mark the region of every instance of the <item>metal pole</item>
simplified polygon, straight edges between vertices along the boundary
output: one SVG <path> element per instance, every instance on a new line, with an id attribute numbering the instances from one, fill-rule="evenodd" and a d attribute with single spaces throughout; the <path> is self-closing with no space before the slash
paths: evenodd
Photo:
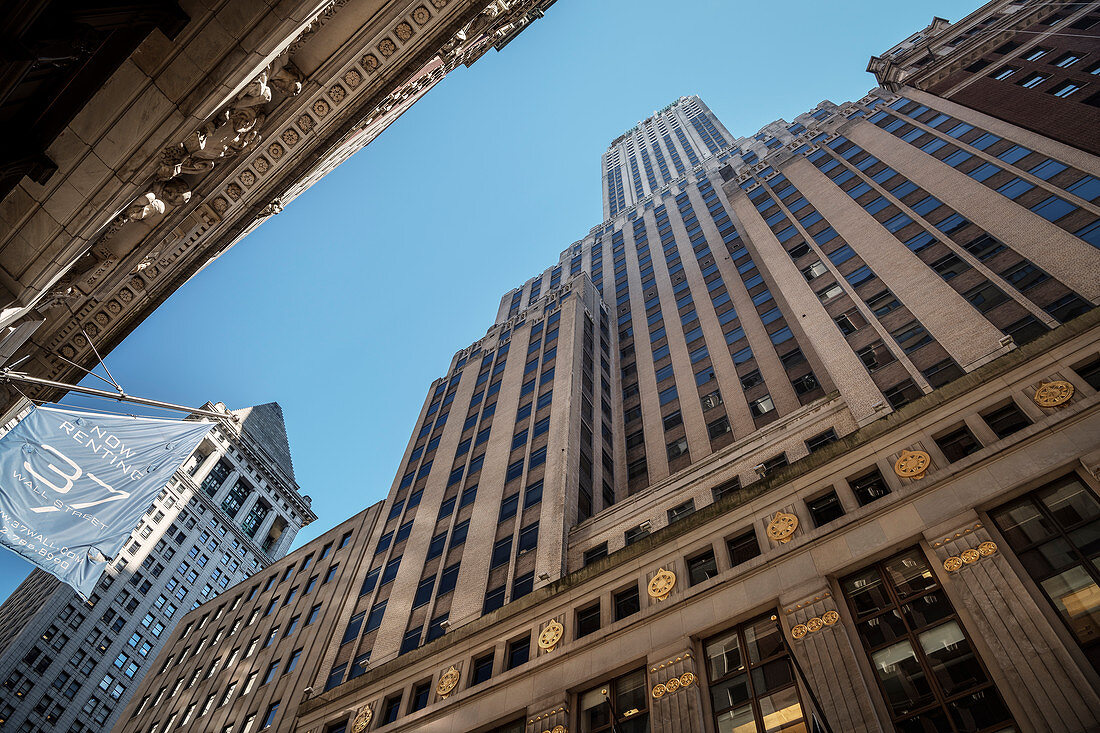
<path id="1" fill-rule="evenodd" d="M 223 419 L 231 419 L 229 414 L 179 405 L 171 403 L 128 395 L 119 388 L 117 393 L 76 385 L 72 385 L 32 376 L 0 368 L 0 379 L 55 388 L 114 400 L 122 402 L 127 402 L 170 410 Z"/>
<path id="2" fill-rule="evenodd" d="M 775 623 L 777 631 L 786 650 L 804 687 L 817 714 L 820 715 L 821 721 L 826 733 L 834 733 L 819 701 L 808 681 L 801 666 L 796 657 L 793 650 L 787 641 L 786 636 L 780 623 L 778 617 L 773 615 L 772 619 Z"/>
<path id="3" fill-rule="evenodd" d="M 609 688 L 605 688 L 601 690 L 601 692 L 605 698 L 608 707 L 611 714 L 611 733 L 619 733 L 616 723 L 617 714 L 609 694 Z"/>

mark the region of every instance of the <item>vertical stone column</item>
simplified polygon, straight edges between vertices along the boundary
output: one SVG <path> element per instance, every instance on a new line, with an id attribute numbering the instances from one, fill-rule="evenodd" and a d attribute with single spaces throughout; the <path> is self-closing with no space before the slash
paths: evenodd
<path id="1" fill-rule="evenodd" d="M 540 705 L 535 711 L 529 710 L 530 715 L 526 721 L 525 733 L 564 733 L 568 730 L 569 722 L 569 709 L 567 699 L 561 699 L 550 705 Z"/>
<path id="2" fill-rule="evenodd" d="M 207 476 L 217 462 L 223 455 L 214 449 L 206 458 L 192 477 L 196 486 L 201 486 L 202 482 Z"/>
<path id="3" fill-rule="evenodd" d="M 868 683 L 858 666 L 856 654 L 861 652 L 858 636 L 847 620 L 847 614 L 841 615 L 837 601 L 823 584 L 815 593 L 784 603 L 781 627 L 791 652 L 797 660 L 823 709 L 819 712 L 825 716 L 834 731 L 883 731 L 882 726 L 876 715 Z M 812 701 L 803 693 L 804 711 L 808 719 L 814 711 Z"/>
<path id="4" fill-rule="evenodd" d="M 995 543 L 975 512 L 969 512 L 950 530 L 937 534 L 930 531 L 925 533 L 945 590 L 954 604 L 965 608 L 972 622 L 967 624 L 967 630 L 991 651 L 992 659 L 985 655 L 986 666 L 999 684 L 1002 695 L 1021 726 L 1027 730 L 1067 733 L 1094 731 L 1100 716 L 1100 698 L 1003 554 L 1008 549 Z"/>
<path id="5" fill-rule="evenodd" d="M 233 469 L 212 497 L 211 500 L 219 508 L 231 489 L 234 487 L 241 475 L 239 470 Z"/>
<path id="6" fill-rule="evenodd" d="M 650 730 L 654 733 L 704 733 L 707 729 L 704 722 L 705 712 L 702 697 L 701 672 L 691 649 L 666 657 L 651 654 L 647 662 L 647 673 L 649 684 Z"/>

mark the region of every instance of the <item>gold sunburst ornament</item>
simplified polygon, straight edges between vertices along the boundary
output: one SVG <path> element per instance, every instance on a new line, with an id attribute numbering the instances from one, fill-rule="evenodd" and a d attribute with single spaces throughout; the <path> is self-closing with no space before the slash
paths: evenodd
<path id="1" fill-rule="evenodd" d="M 676 575 L 670 570 L 662 568 L 658 571 L 649 582 L 647 589 L 649 595 L 658 601 L 662 601 L 666 599 L 676 583 Z"/>
<path id="2" fill-rule="evenodd" d="M 452 665 L 448 670 L 441 675 L 436 690 L 442 699 L 446 699 L 451 692 L 455 689 L 460 679 L 460 672 Z"/>
<path id="3" fill-rule="evenodd" d="M 944 569 L 948 572 L 956 572 L 964 565 L 963 560 L 957 556 L 950 556 L 944 560 L 943 565 Z"/>
<path id="4" fill-rule="evenodd" d="M 899 477 L 917 480 L 922 479 L 931 464 L 931 460 L 929 454 L 923 451 L 913 451 L 903 450 L 894 465 L 894 471 Z"/>
<path id="5" fill-rule="evenodd" d="M 651 696 L 655 699 L 659 699 L 665 695 L 667 691 L 665 685 L 661 683 L 657 683 L 651 690 Z"/>
<path id="6" fill-rule="evenodd" d="M 835 610 L 830 610 L 821 615 L 821 620 L 827 627 L 835 624 L 840 620 L 839 613 Z"/>
<path id="7" fill-rule="evenodd" d="M 366 730 L 370 723 L 373 715 L 372 710 L 369 705 L 359 712 L 354 721 L 352 727 L 352 733 L 361 733 Z"/>
<path id="8" fill-rule="evenodd" d="M 798 516 L 779 510 L 769 523 L 766 530 L 767 536 L 772 540 L 784 544 L 790 541 L 799 524 Z"/>
<path id="9" fill-rule="evenodd" d="M 548 652 L 553 651 L 561 639 L 564 633 L 564 626 L 556 620 L 552 620 L 543 628 L 538 637 L 538 646 Z"/>
<path id="10" fill-rule="evenodd" d="M 798 624 L 791 629 L 791 636 L 797 640 L 804 638 L 810 631 L 807 625 L 803 624 Z"/>
<path id="11" fill-rule="evenodd" d="M 1037 389 L 1033 399 L 1039 406 L 1049 408 L 1056 407 L 1068 402 L 1074 393 L 1074 387 L 1070 382 L 1062 380 L 1057 380 L 1044 383 Z"/>
<path id="12" fill-rule="evenodd" d="M 982 557 L 987 557 L 996 553 L 998 548 L 995 542 L 991 541 L 985 541 L 978 545 L 977 550 Z"/>
<path id="13" fill-rule="evenodd" d="M 693 684 L 696 679 L 695 675 L 691 672 L 684 672 L 679 678 L 679 682 L 681 687 L 687 687 Z"/>

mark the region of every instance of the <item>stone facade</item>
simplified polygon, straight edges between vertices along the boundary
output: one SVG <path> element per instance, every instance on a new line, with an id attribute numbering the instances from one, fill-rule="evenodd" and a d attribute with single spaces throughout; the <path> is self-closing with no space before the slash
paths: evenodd
<path id="1" fill-rule="evenodd" d="M 280 407 L 273 403 L 232 411 L 219 404 L 204 407 L 226 413 L 196 451 L 162 491 L 122 551 L 108 567 L 88 602 L 84 604 L 71 588 L 36 568 L 0 607 L 0 725 L 20 731 L 109 731 L 180 619 L 191 609 L 270 565 L 287 552 L 298 530 L 315 519 L 308 496 L 302 496 L 295 481 Z"/>
<path id="2" fill-rule="evenodd" d="M 446 374 L 431 385 L 389 494 L 352 563 L 340 563 L 357 595 L 337 593 L 342 606 L 312 683 L 295 703 L 295 731 L 322 733 L 369 730 L 497 733 L 788 730 L 831 730 L 1090 731 L 1100 727 L 1095 553 L 1100 418 L 1100 160 L 1086 149 L 900 80 L 851 103 L 823 102 L 790 123 L 780 119 L 751 136 L 734 138 L 698 97 L 682 97 L 614 140 L 603 159 L 605 220 L 562 252 L 557 263 L 505 294 L 486 336 L 456 353 Z M 145 710 L 117 730 L 146 733 L 258 669 L 247 664 Z M 173 639 L 177 663 L 143 685 L 171 689 L 210 659 L 179 656 L 192 639 Z M 944 33 L 959 35 L 1008 11 L 995 1 Z M 288 656 L 299 642 L 287 638 L 273 654 Z M 244 705 L 264 710 L 265 696 Z"/>
<path id="3" fill-rule="evenodd" d="M 185 281 L 375 136 L 456 66 L 471 64 L 492 47 L 503 48 L 553 0 L 441 0 L 392 3 L 333 0 L 241 0 L 230 3 L 152 3 L 153 8 L 119 8 L 109 20 L 134 31 L 113 46 L 114 71 L 101 69 L 101 85 L 77 100 L 68 96 L 69 114 L 29 161 L 15 161 L 0 170 L 0 326 L 28 323 L 38 328 L 5 345 L 5 354 L 31 358 L 21 367 L 35 376 L 70 382 L 84 368 L 96 363 L 92 343 L 104 355 Z M 33 15 L 47 26 L 52 0 L 22 3 L 14 12 L 29 39 L 72 32 L 71 49 L 81 48 L 83 24 L 101 22 L 92 10 L 69 25 L 51 31 L 25 22 Z M 19 403 L 13 390 L 4 400 L 9 415 Z M 0 111 L 15 115 L 24 110 L 5 104 L 0 91 Z M 35 391 L 31 396 L 56 400 L 57 392 Z"/>

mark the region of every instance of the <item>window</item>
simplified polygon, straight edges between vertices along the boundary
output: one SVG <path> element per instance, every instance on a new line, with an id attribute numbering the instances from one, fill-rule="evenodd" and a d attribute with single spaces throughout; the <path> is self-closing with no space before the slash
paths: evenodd
<path id="1" fill-rule="evenodd" d="M 759 417 L 771 412 L 775 409 L 774 404 L 769 394 L 749 403 L 750 411 L 754 417 Z"/>
<path id="2" fill-rule="evenodd" d="M 1007 296 L 998 288 L 990 282 L 986 281 L 967 291 L 963 295 L 979 312 L 985 313 L 1004 302 L 1008 300 Z"/>
<path id="3" fill-rule="evenodd" d="M 750 528 L 744 532 L 727 540 L 727 549 L 729 554 L 731 565 L 735 567 L 740 564 L 760 555 L 761 552 L 755 531 Z"/>
<path id="4" fill-rule="evenodd" d="M 704 645 L 707 673 L 716 729 L 720 731 L 808 730 L 799 696 L 791 663 L 777 625 L 769 613 L 758 618 L 706 641 Z"/>
<path id="5" fill-rule="evenodd" d="M 717 568 L 715 556 L 713 550 L 708 550 L 703 553 L 691 558 L 687 561 L 689 581 L 689 585 L 695 585 L 713 577 L 717 576 Z"/>
<path id="6" fill-rule="evenodd" d="M 352 616 L 345 630 L 341 644 L 345 644 L 358 638 L 359 632 L 363 622 L 366 612 L 362 611 Z"/>
<path id="7" fill-rule="evenodd" d="M 400 707 L 402 696 L 400 692 L 385 699 L 382 705 L 381 714 L 378 723 L 382 725 L 397 721 L 400 712 Z"/>
<path id="8" fill-rule="evenodd" d="M 638 526 L 627 530 L 624 534 L 625 545 L 629 545 L 632 544 L 646 537 L 650 532 L 650 527 L 648 521 Z"/>
<path id="9" fill-rule="evenodd" d="M 668 459 L 671 461 L 688 453 L 688 445 L 686 437 L 682 437 L 669 443 L 666 447 Z"/>
<path id="10" fill-rule="evenodd" d="M 1048 91 L 1049 93 L 1060 98 L 1065 98 L 1070 96 L 1077 91 L 1083 86 L 1075 81 L 1063 81 Z"/>
<path id="11" fill-rule="evenodd" d="M 1017 68 L 1006 66 L 990 74 L 990 77 L 996 80 L 1004 80 L 1011 76 L 1019 70 Z"/>
<path id="12" fill-rule="evenodd" d="M 691 499 L 679 505 L 667 510 L 667 514 L 669 525 L 686 517 L 695 512 L 694 500 Z"/>
<path id="13" fill-rule="evenodd" d="M 474 686 L 490 679 L 492 675 L 494 659 L 494 652 L 490 652 L 480 657 L 475 658 L 471 666 L 471 672 L 470 687 Z"/>
<path id="14" fill-rule="evenodd" d="M 438 595 L 441 596 L 454 590 L 460 567 L 460 563 L 456 563 L 443 569 L 439 582 Z"/>
<path id="15" fill-rule="evenodd" d="M 613 594 L 613 602 L 614 620 L 618 621 L 640 611 L 640 597 L 637 584 Z"/>
<path id="16" fill-rule="evenodd" d="M 505 661 L 505 669 L 512 669 L 522 665 L 529 660 L 530 648 L 530 640 L 528 636 L 509 642 L 507 649 Z"/>
<path id="17" fill-rule="evenodd" d="M 517 547 L 516 545 L 517 556 L 522 555 L 532 550 L 537 546 L 539 524 L 537 521 L 533 523 L 521 528 L 518 538 Z"/>
<path id="18" fill-rule="evenodd" d="M 307 618 L 305 625 L 310 625 L 317 619 L 322 604 L 315 604 L 311 609 Z"/>
<path id="19" fill-rule="evenodd" d="M 584 552 L 583 558 L 584 566 L 590 565 L 600 559 L 607 556 L 608 552 L 607 542 L 604 542 Z"/>
<path id="20" fill-rule="evenodd" d="M 511 555 L 512 537 L 509 536 L 499 540 L 495 543 L 492 551 L 490 567 L 493 568 L 506 564 L 510 561 Z"/>
<path id="21" fill-rule="evenodd" d="M 399 651 L 399 656 L 415 650 L 419 645 L 420 640 L 423 628 L 421 625 L 407 631 L 402 640 Z"/>
<path id="22" fill-rule="evenodd" d="M 1049 484 L 991 512 L 993 522 L 1001 532 L 1029 575 L 1066 624 L 1094 667 L 1100 669 L 1100 573 L 1091 559 L 1090 538 L 1095 537 L 1100 519 L 1100 503 L 1090 489 L 1073 474 Z"/>
<path id="23" fill-rule="evenodd" d="M 848 479 L 848 483 L 860 505 L 865 505 L 888 494 L 890 490 L 881 473 L 876 468 L 856 477 Z"/>
<path id="24" fill-rule="evenodd" d="M 963 425 L 934 439 L 937 444 L 949 462 L 954 462 L 960 460 L 966 456 L 981 450 L 982 446 L 967 427 Z"/>
<path id="25" fill-rule="evenodd" d="M 998 438 L 1004 438 L 1028 426 L 1031 422 L 1015 403 L 1011 401 L 1000 407 L 981 413 L 982 418 Z"/>
<path id="26" fill-rule="evenodd" d="M 262 730 L 273 726 L 281 701 L 276 701 L 269 706 L 262 722 Z"/>
<path id="27" fill-rule="evenodd" d="M 325 684 L 325 691 L 329 690 L 339 685 L 343 680 L 344 674 L 347 668 L 347 663 L 345 663 L 332 668 Z"/>
<path id="28" fill-rule="evenodd" d="M 598 631 L 600 627 L 600 604 L 597 602 L 576 612 L 576 637 L 578 639 Z"/>
<path id="29" fill-rule="evenodd" d="M 409 703 L 409 713 L 414 712 L 422 709 L 428 706 L 432 686 L 430 680 L 418 684 L 413 688 Z"/>
<path id="30" fill-rule="evenodd" d="M 371 609 L 366 621 L 364 629 L 364 633 L 368 633 L 378 628 L 382 622 L 387 604 L 387 600 L 382 600 L 374 605 Z"/>
<path id="31" fill-rule="evenodd" d="M 820 527 L 839 518 L 845 514 L 835 491 L 831 491 L 819 497 L 805 502 L 816 527 Z"/>
<path id="32" fill-rule="evenodd" d="M 920 550 L 913 548 L 841 580 L 842 591 L 857 622 L 857 631 L 879 682 L 880 691 L 897 730 L 926 729 L 951 730 L 948 720 L 961 714 L 967 717 L 969 729 L 1000 730 L 999 724 L 1009 724 L 1012 719 L 954 613 L 954 609 Z"/>
<path id="33" fill-rule="evenodd" d="M 644 669 L 602 683 L 580 695 L 581 719 L 581 728 L 587 733 L 607 733 L 611 731 L 630 732 L 648 731 L 648 696 Z M 606 691 L 611 700 L 610 706 L 603 692 Z"/>
<path id="34" fill-rule="evenodd" d="M 807 440 L 806 443 L 807 447 L 811 453 L 816 451 L 838 440 L 834 429 L 830 428 L 822 433 Z"/>

